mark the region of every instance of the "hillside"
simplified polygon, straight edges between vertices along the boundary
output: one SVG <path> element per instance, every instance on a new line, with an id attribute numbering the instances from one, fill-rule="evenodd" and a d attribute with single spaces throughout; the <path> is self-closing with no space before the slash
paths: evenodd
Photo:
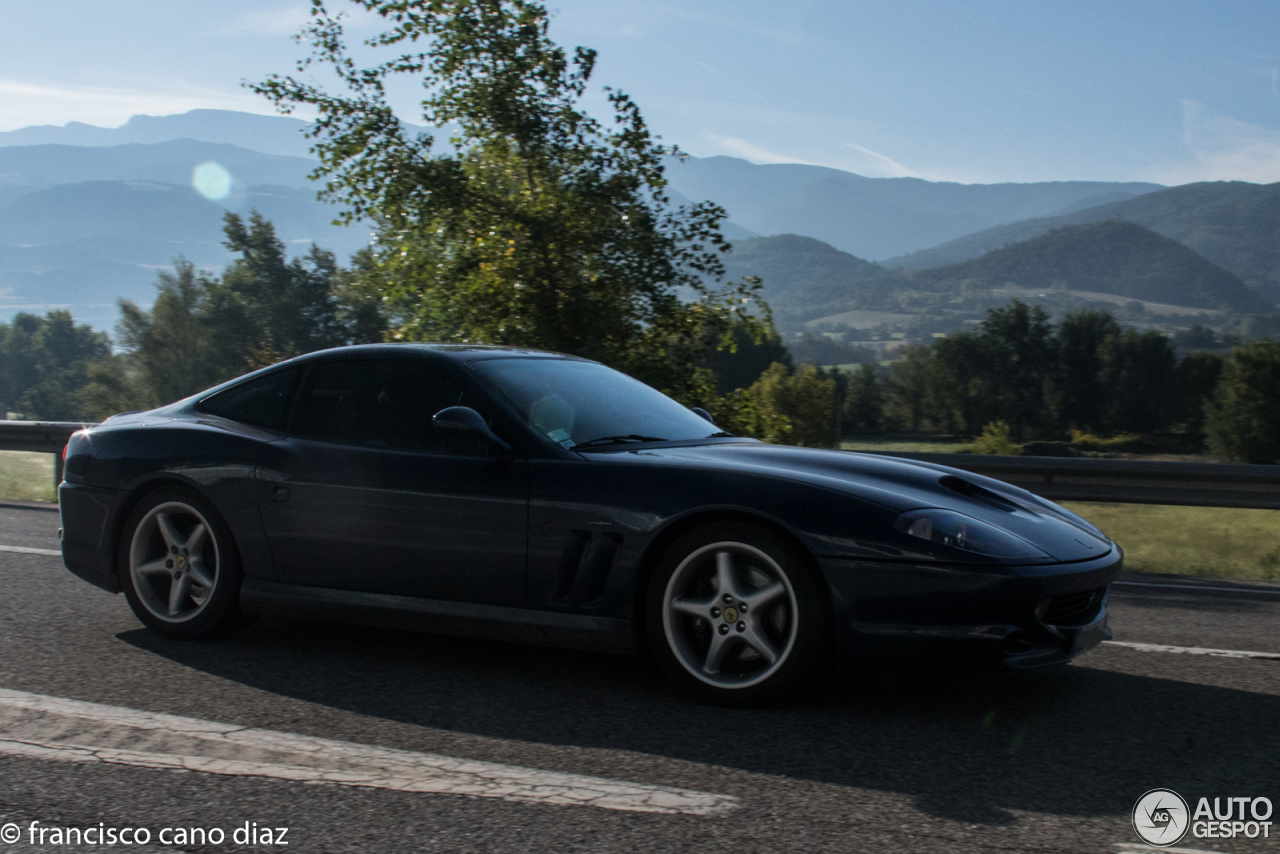
<path id="1" fill-rule="evenodd" d="M 713 200 L 725 207 L 736 224 L 762 235 L 801 234 L 818 239 L 858 257 L 877 260 L 920 249 L 1003 223 L 1053 215 L 1084 200 L 1127 198 L 1160 189 L 1160 185 L 1140 183 L 1060 182 L 1017 184 L 968 185 L 908 178 L 870 178 L 826 167 L 794 164 L 755 164 L 732 157 L 708 157 L 667 163 L 671 187 L 692 200 Z"/>
<path id="2" fill-rule="evenodd" d="M 817 239 L 791 234 L 735 241 L 731 252 L 724 259 L 728 275 L 733 278 L 751 275 L 760 277 L 764 284 L 764 295 L 779 322 L 798 321 L 825 313 L 833 305 L 845 305 L 851 302 L 877 302 L 885 300 L 891 291 L 886 285 L 898 278 L 893 271 L 836 249 Z"/>
<path id="3" fill-rule="evenodd" d="M 960 287 L 998 288 L 1009 283 L 1025 289 L 1055 289 L 1105 293 L 1136 300 L 1199 308 L 1258 313 L 1270 311 L 1271 306 L 1247 288 L 1239 278 L 1213 264 L 1180 243 L 1127 221 L 1110 220 L 1054 230 L 1044 235 L 995 250 L 975 260 L 904 274 L 913 289 L 935 292 L 953 291 Z"/>
<path id="4" fill-rule="evenodd" d="M 1239 182 L 1206 182 L 1165 189 L 1128 200 L 1098 206 L 1055 217 L 1032 219 L 978 232 L 929 249 L 889 259 L 885 266 L 921 269 L 970 260 L 1005 245 L 1034 238 L 1053 229 L 1112 219 L 1126 220 L 1184 244 L 1209 261 L 1234 274 L 1273 304 L 1280 301 L 1280 184 L 1261 185 Z"/>
<path id="5" fill-rule="evenodd" d="M 986 309 L 1005 303 L 1013 295 L 1042 304 L 1058 314 L 1094 304 L 1112 310 L 1130 300 L 1151 304 L 1156 313 L 1177 313 L 1170 307 L 1248 313 L 1268 313 L 1271 307 L 1234 276 L 1175 241 L 1128 222 L 1112 221 L 1067 227 L 992 251 L 972 261 L 922 270 L 891 269 L 844 253 L 812 238 L 787 235 L 736 242 L 726 261 L 731 276 L 758 275 L 765 281 L 764 293 L 781 327 L 794 331 L 804 322 L 824 317 L 834 324 L 868 328 L 883 322 L 893 326 L 907 322 L 912 317 L 949 318 L 938 330 L 983 317 Z"/>

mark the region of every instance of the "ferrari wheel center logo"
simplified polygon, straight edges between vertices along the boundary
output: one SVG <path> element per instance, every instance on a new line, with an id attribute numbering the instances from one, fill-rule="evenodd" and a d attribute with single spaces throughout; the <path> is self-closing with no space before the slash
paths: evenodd
<path id="1" fill-rule="evenodd" d="M 723 612 L 723 618 L 726 623 L 735 623 L 739 618 L 739 613 L 737 609 L 732 607 L 726 607 Z"/>
<path id="2" fill-rule="evenodd" d="M 1181 796 L 1169 789 L 1154 789 L 1144 794 L 1134 806 L 1132 818 L 1133 826 L 1140 838 L 1154 846 L 1164 847 L 1177 843 L 1187 832 L 1190 819 L 1187 803 Z"/>
<path id="3" fill-rule="evenodd" d="M 174 564 L 176 568 L 180 570 L 186 568 L 187 564 L 187 560 L 185 556 L 179 555 L 174 558 Z"/>

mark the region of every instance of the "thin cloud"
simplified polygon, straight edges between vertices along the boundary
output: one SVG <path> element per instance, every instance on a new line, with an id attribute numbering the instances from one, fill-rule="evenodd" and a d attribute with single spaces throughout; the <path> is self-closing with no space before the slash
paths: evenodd
<path id="1" fill-rule="evenodd" d="M 1183 140 L 1192 156 L 1191 161 L 1154 168 L 1148 172 L 1148 179 L 1168 184 L 1181 184 L 1200 181 L 1237 180 L 1261 183 L 1280 182 L 1280 130 L 1265 128 L 1213 113 L 1203 104 L 1188 99 L 1183 101 Z"/>
<path id="2" fill-rule="evenodd" d="M 740 138 L 704 132 L 703 136 L 725 153 L 761 164 L 780 163 L 823 166 L 829 166 L 830 164 L 816 162 L 773 151 Z"/>
<path id="3" fill-rule="evenodd" d="M 297 34 L 310 17 L 308 5 L 302 4 L 295 4 L 290 6 L 274 9 L 263 9 L 251 11 L 241 15 L 233 22 L 226 32 L 231 33 L 249 33 L 259 35 L 292 35 Z"/>
<path id="4" fill-rule="evenodd" d="M 918 173 L 896 161 L 888 156 L 856 144 L 842 141 L 840 144 L 855 150 L 869 157 L 878 168 L 884 173 L 885 177 L 921 177 Z"/>

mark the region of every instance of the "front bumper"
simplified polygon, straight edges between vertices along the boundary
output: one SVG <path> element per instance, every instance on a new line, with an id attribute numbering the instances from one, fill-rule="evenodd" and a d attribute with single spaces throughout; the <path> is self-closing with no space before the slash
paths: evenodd
<path id="1" fill-rule="evenodd" d="M 819 561 L 832 595 L 839 655 L 846 660 L 916 657 L 945 662 L 968 661 L 1021 669 L 1065 663 L 1112 636 L 1107 624 L 1108 585 L 1119 575 L 1124 556 L 1118 547 L 1103 557 L 1084 562 L 1026 567 L 900 563 L 826 558 Z"/>

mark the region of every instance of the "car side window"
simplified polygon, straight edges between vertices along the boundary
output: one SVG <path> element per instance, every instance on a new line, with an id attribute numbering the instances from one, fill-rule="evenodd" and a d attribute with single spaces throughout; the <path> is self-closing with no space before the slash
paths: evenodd
<path id="1" fill-rule="evenodd" d="M 297 374 L 297 369 L 286 369 L 236 385 L 199 402 L 196 410 L 254 426 L 277 430 L 283 430 L 289 394 Z"/>
<path id="2" fill-rule="evenodd" d="M 466 392 L 460 383 L 427 364 L 387 359 L 367 359 L 322 363 L 313 366 L 303 387 L 291 431 L 300 437 L 319 441 L 374 448 L 435 453 L 456 452 L 437 432 L 432 423 L 433 416 L 442 409 L 457 405 L 469 405 Z"/>

